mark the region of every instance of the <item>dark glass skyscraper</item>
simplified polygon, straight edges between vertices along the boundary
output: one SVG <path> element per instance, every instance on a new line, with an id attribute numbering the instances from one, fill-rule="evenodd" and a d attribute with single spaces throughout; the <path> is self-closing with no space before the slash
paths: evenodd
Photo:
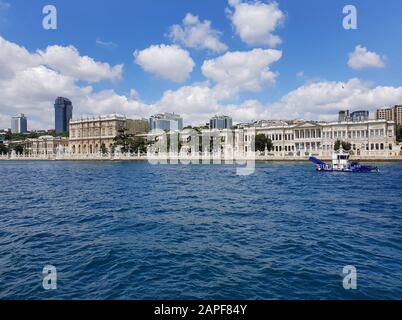
<path id="1" fill-rule="evenodd" d="M 61 97 L 58 97 L 55 102 L 54 106 L 55 110 L 55 129 L 56 133 L 61 133 L 69 131 L 69 125 L 70 121 L 72 118 L 73 107 L 72 103 L 69 99 Z"/>

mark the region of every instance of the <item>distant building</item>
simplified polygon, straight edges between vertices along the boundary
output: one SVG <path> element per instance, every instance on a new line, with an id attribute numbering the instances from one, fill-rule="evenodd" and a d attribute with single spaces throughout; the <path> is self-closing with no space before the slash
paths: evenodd
<path id="1" fill-rule="evenodd" d="M 394 107 L 395 111 L 395 121 L 397 125 L 402 125 L 402 105 L 399 105 Z"/>
<path id="2" fill-rule="evenodd" d="M 230 129 L 232 126 L 232 118 L 231 118 L 227 116 L 214 116 L 210 121 L 209 129 L 218 129 L 220 130 L 225 129 Z"/>
<path id="3" fill-rule="evenodd" d="M 11 132 L 14 134 L 19 134 L 28 132 L 27 127 L 27 119 L 24 114 L 20 114 L 12 118 L 11 123 Z"/>
<path id="4" fill-rule="evenodd" d="M 341 122 L 348 122 L 349 120 L 350 114 L 349 110 L 343 110 L 339 112 L 339 117 L 338 121 Z"/>
<path id="5" fill-rule="evenodd" d="M 72 118 L 73 111 L 73 107 L 72 103 L 69 99 L 61 97 L 58 97 L 55 102 L 54 106 L 55 112 L 55 130 L 57 134 L 64 133 L 62 132 L 67 132 L 69 129 L 69 125 L 70 121 Z"/>
<path id="6" fill-rule="evenodd" d="M 364 110 L 352 112 L 351 114 L 349 110 L 343 110 L 339 112 L 339 117 L 338 122 L 361 122 L 368 121 L 369 119 L 370 114 L 369 111 Z"/>
<path id="7" fill-rule="evenodd" d="M 279 127 L 257 128 L 255 134 L 265 134 L 273 142 L 273 153 L 283 155 L 289 153 L 302 156 L 308 154 L 315 154 L 320 156 L 331 157 L 337 139 L 351 143 L 353 151 L 355 155 L 369 156 L 378 155 L 384 156 L 394 154 L 394 150 L 396 145 L 396 138 L 395 123 L 382 120 L 367 120 L 369 121 L 324 123 L 315 123 L 307 122 L 303 124 Z"/>
<path id="8" fill-rule="evenodd" d="M 52 156 L 57 155 L 58 152 L 64 152 L 68 150 L 69 143 L 69 139 L 67 138 L 48 136 L 42 136 L 36 139 L 27 139 L 26 144 L 26 151 L 33 156 Z"/>
<path id="9" fill-rule="evenodd" d="M 182 119 L 179 115 L 172 113 L 165 113 L 161 114 L 158 114 L 151 117 L 149 121 L 149 125 L 151 130 L 156 130 L 156 129 L 169 131 L 171 130 L 175 131 L 184 129 L 183 128 L 183 117 Z"/>
<path id="10" fill-rule="evenodd" d="M 129 133 L 134 135 L 143 134 L 149 132 L 149 121 L 146 119 L 127 119 L 126 122 L 126 128 Z"/>
<path id="11" fill-rule="evenodd" d="M 350 120 L 353 122 L 361 122 L 368 121 L 369 119 L 370 114 L 369 111 L 355 111 L 350 114 Z"/>
<path id="12" fill-rule="evenodd" d="M 380 120 L 395 121 L 397 125 L 402 125 L 402 105 L 398 105 L 400 106 L 395 106 L 391 108 L 385 108 L 377 110 L 375 114 L 375 118 L 376 120 Z"/>
<path id="13" fill-rule="evenodd" d="M 75 119 L 70 121 L 69 140 L 69 145 L 70 151 L 74 154 L 99 154 L 102 149 L 107 152 L 110 152 L 115 141 L 114 140 L 123 129 L 129 134 L 137 135 L 145 133 L 149 131 L 148 121 L 145 119 L 138 120 L 128 119 L 125 116 L 115 115 L 82 118 L 80 119 Z"/>

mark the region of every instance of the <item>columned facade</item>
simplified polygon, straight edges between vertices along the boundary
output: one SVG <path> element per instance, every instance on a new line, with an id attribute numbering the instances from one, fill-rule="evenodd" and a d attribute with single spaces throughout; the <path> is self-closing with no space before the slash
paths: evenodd
<path id="1" fill-rule="evenodd" d="M 273 142 L 273 150 L 270 152 L 279 156 L 306 156 L 312 154 L 320 156 L 330 156 L 333 152 L 336 141 L 340 140 L 351 144 L 353 154 L 360 156 L 381 156 L 396 155 L 399 151 L 396 146 L 395 123 L 390 121 L 382 120 L 370 120 L 361 122 L 310 123 L 306 123 L 297 125 L 290 125 L 271 127 L 256 128 L 256 134 L 264 134 Z"/>
<path id="2" fill-rule="evenodd" d="M 127 120 L 125 116 L 112 115 L 108 116 L 78 119 L 70 122 L 70 137 L 69 141 L 70 151 L 73 154 L 99 154 L 102 150 L 105 152 L 110 152 L 113 146 L 115 137 L 118 136 L 120 130 L 124 129 Z"/>
<path id="3" fill-rule="evenodd" d="M 59 152 L 62 153 L 67 152 L 69 147 L 69 139 L 67 138 L 48 136 L 43 136 L 36 139 L 27 139 L 27 149 L 30 155 L 35 156 L 56 156 Z"/>

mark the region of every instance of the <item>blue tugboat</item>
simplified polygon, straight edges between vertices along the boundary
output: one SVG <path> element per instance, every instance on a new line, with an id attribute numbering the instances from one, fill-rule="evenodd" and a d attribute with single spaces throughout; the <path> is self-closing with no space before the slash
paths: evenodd
<path id="1" fill-rule="evenodd" d="M 360 163 L 356 162 L 350 162 L 350 154 L 343 151 L 345 150 L 340 149 L 339 152 L 333 154 L 332 160 L 332 164 L 328 164 L 322 161 L 315 157 L 312 156 L 308 159 L 316 165 L 316 170 L 320 172 L 349 172 L 353 173 L 360 172 L 366 173 L 379 172 L 378 167 L 361 165 Z"/>

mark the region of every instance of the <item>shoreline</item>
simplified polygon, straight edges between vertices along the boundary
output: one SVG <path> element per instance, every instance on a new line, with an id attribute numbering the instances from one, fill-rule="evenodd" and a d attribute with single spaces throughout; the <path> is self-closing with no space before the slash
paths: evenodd
<path id="1" fill-rule="evenodd" d="M 194 164 L 199 163 L 201 164 L 205 161 L 209 160 L 211 164 L 220 161 L 221 163 L 230 162 L 234 163 L 245 162 L 251 162 L 262 163 L 266 162 L 289 163 L 294 163 L 299 162 L 306 163 L 311 162 L 306 158 L 259 158 L 253 159 L 247 158 L 243 158 L 232 160 L 216 159 L 210 158 L 210 159 L 176 158 L 171 159 L 169 158 L 149 158 L 145 157 L 137 158 L 117 158 L 113 159 L 105 158 L 102 159 L 96 158 L 69 159 L 65 158 L 64 159 L 56 158 L 0 158 L 0 163 L 13 161 L 20 162 L 64 162 L 145 162 L 172 161 L 180 163 L 181 162 L 190 162 Z M 351 160 L 363 163 L 402 163 L 402 156 L 395 158 L 352 158 Z M 322 158 L 321 160 L 325 162 L 329 162 L 332 160 L 328 158 Z"/>

